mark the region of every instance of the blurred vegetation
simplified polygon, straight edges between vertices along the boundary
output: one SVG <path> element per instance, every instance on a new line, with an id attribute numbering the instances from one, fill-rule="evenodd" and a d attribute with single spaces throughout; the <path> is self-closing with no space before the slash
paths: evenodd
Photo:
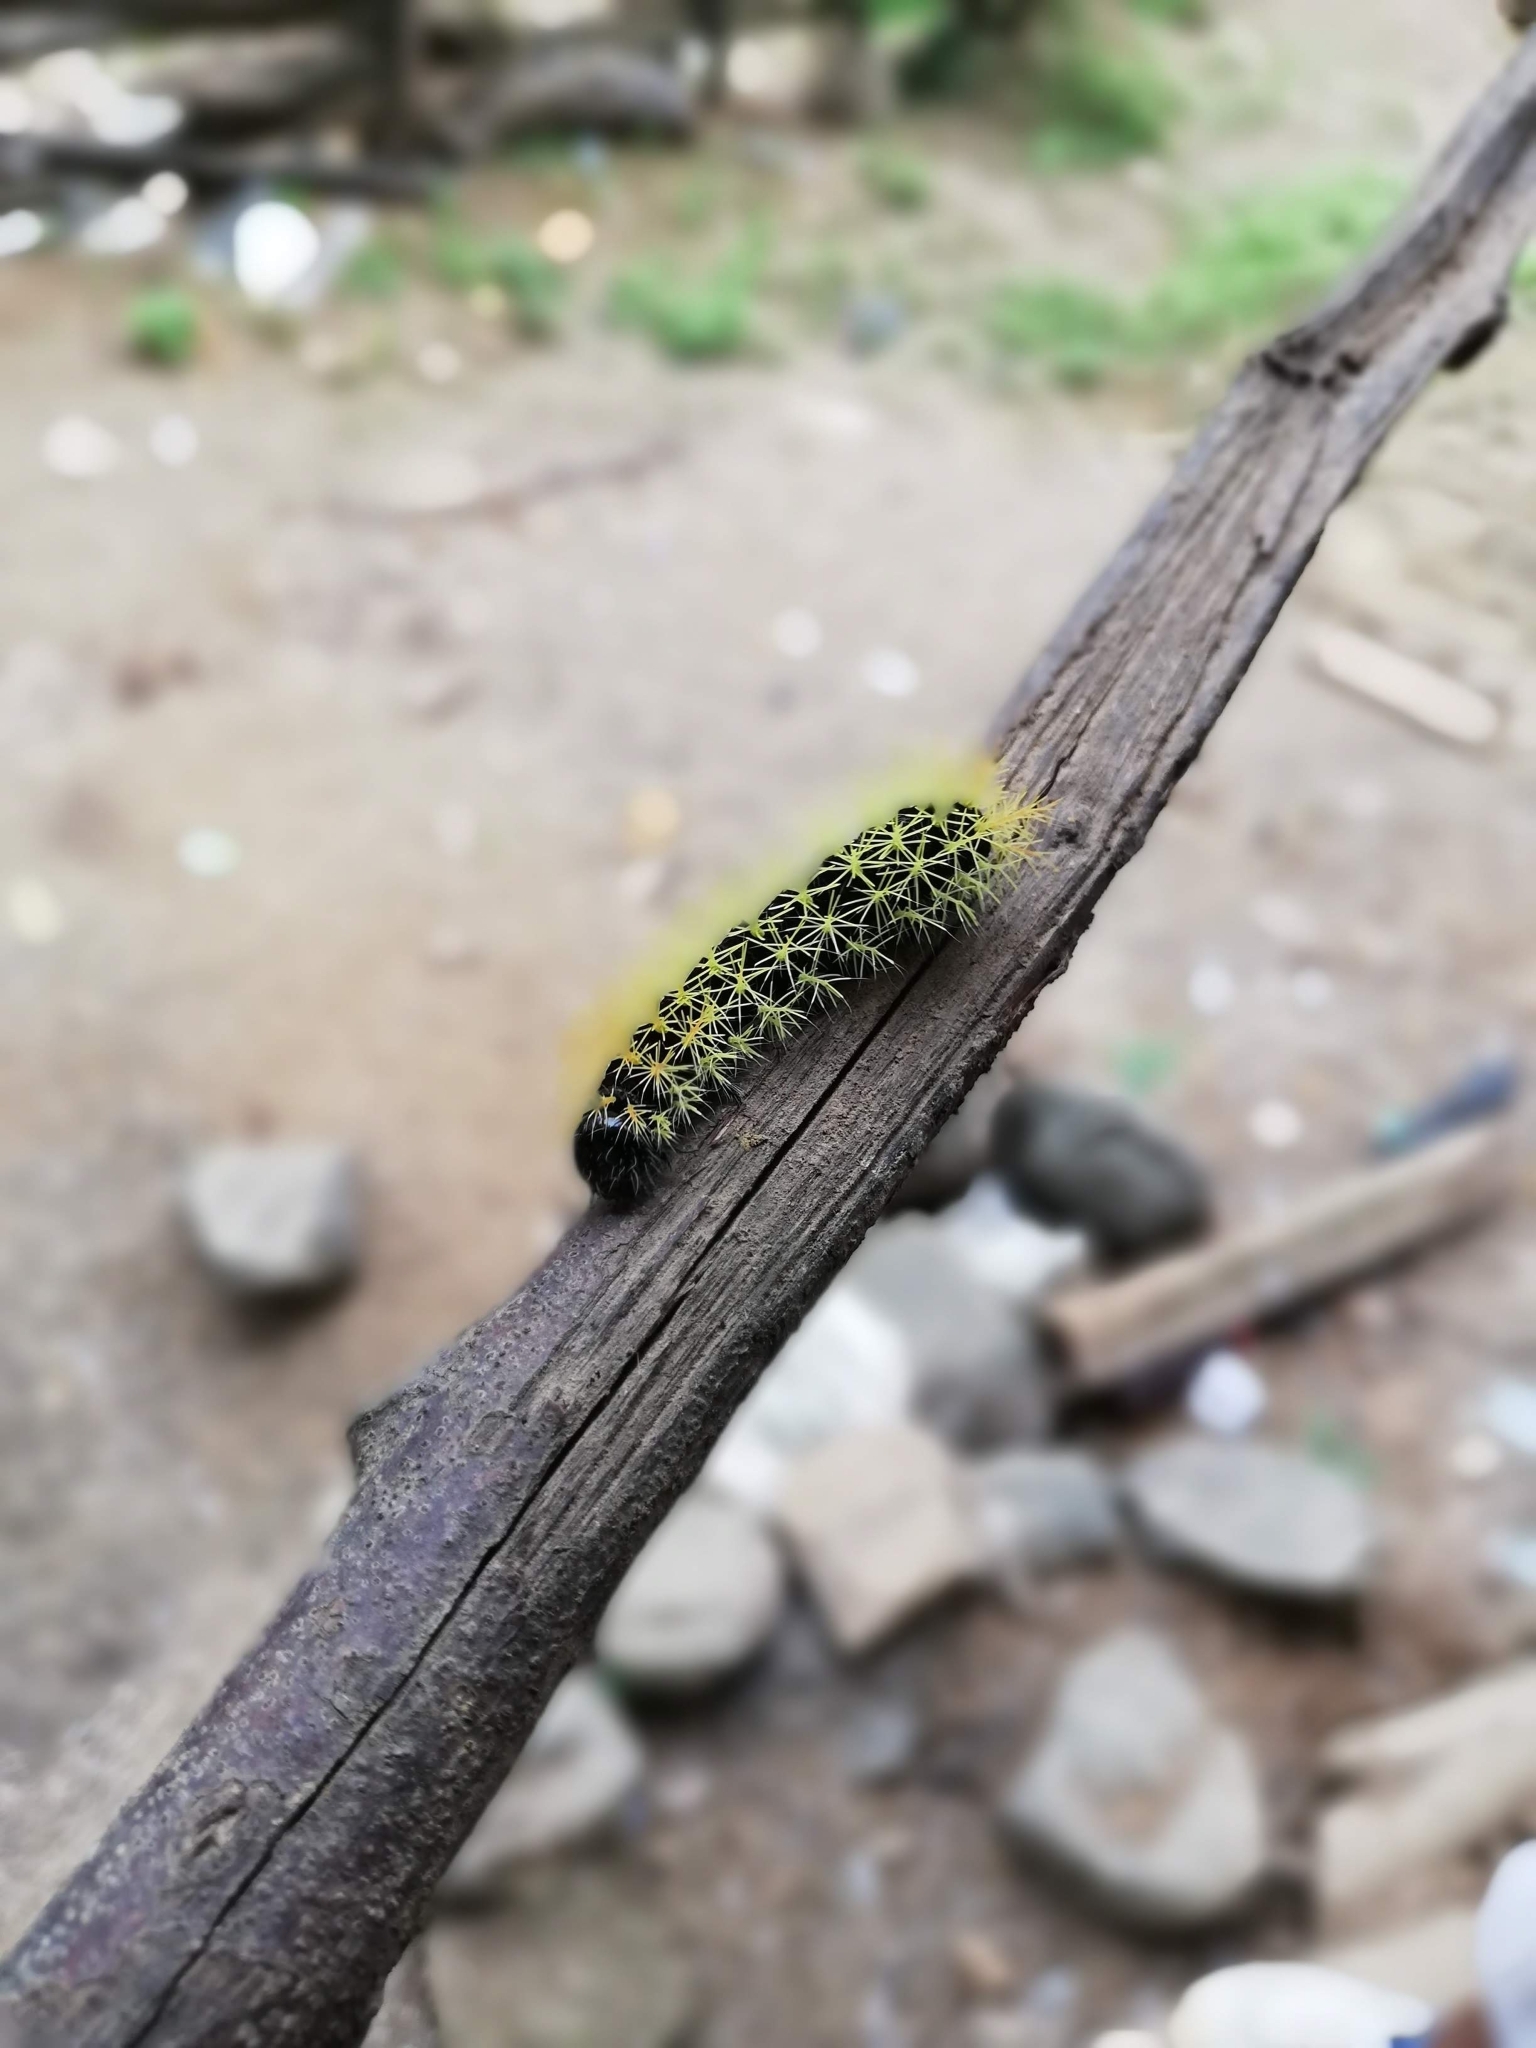
<path id="1" fill-rule="evenodd" d="M 888 143 L 875 143 L 865 149 L 860 164 L 862 179 L 868 191 L 886 207 L 895 212 L 917 212 L 926 207 L 932 195 L 932 181 L 928 168 L 919 156 Z"/>
<path id="2" fill-rule="evenodd" d="M 181 367 L 194 355 L 200 338 L 200 320 L 196 303 L 185 290 L 170 286 L 140 292 L 129 304 L 125 321 L 126 337 L 130 351 L 142 360 L 166 368 Z"/>
<path id="3" fill-rule="evenodd" d="M 381 236 L 372 236 L 353 256 L 342 277 L 342 288 L 353 296 L 379 302 L 385 302 L 398 298 L 405 285 L 407 272 L 404 260 L 398 249 Z"/>
<path id="4" fill-rule="evenodd" d="M 502 294 L 517 327 L 527 340 L 547 340 L 557 333 L 567 291 L 566 275 L 533 242 L 518 234 L 478 235 L 450 216 L 440 222 L 433 246 L 433 261 L 439 280 L 450 289 L 465 294 L 487 287 Z"/>
<path id="5" fill-rule="evenodd" d="M 616 324 L 644 333 L 665 355 L 685 363 L 719 360 L 741 354 L 753 341 L 756 297 L 767 256 L 767 234 L 760 225 L 748 229 L 726 255 L 708 268 L 683 270 L 664 258 L 630 264 L 615 280 L 610 297 L 611 314 Z"/>
<path id="6" fill-rule="evenodd" d="M 1376 170 L 1359 169 L 1251 194 L 1210 220 L 1187 229 L 1182 247 L 1162 275 L 1138 298 L 1128 299 L 1079 281 L 1055 277 L 1012 280 L 997 288 L 986 309 L 985 324 L 993 342 L 1003 354 L 1035 359 L 1063 384 L 1082 387 L 1118 369 L 1165 362 L 1180 353 L 1215 348 L 1273 325 L 1313 304 L 1377 239 L 1403 197 L 1400 182 Z"/>

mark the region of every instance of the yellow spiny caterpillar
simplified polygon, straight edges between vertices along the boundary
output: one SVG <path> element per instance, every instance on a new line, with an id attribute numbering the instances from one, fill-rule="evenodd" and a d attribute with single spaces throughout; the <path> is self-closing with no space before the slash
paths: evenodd
<path id="1" fill-rule="evenodd" d="M 732 924 L 646 1012 L 619 1054 L 610 1060 L 575 1134 L 575 1164 L 596 1193 L 616 1203 L 634 1203 L 651 1191 L 677 1138 L 735 1095 L 733 1076 L 842 995 L 845 985 L 904 963 L 974 925 L 985 907 L 1004 891 L 1032 850 L 1042 807 L 1004 794 L 989 764 L 973 764 L 945 778 L 942 793 L 909 799 L 827 855 L 801 881 L 777 890 L 758 913 Z"/>

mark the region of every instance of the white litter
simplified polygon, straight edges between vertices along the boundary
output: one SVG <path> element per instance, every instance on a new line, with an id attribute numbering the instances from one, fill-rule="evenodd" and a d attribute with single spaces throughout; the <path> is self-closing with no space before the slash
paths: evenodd
<path id="1" fill-rule="evenodd" d="M 1532 1930 L 1536 1923 L 1536 1842 L 1528 1841 L 1505 1856 L 1498 1867 L 1479 1910 L 1476 1935 L 1478 1973 L 1486 2005 L 1492 2014 L 1494 2048 L 1536 2048 L 1536 1952 L 1532 1943 Z"/>
<path id="2" fill-rule="evenodd" d="M 1496 737 L 1500 721 L 1497 706 L 1483 694 L 1416 660 L 1348 628 L 1329 625 L 1315 628 L 1309 648 L 1314 665 L 1327 680 L 1379 705 L 1440 738 L 1469 747 L 1487 746 Z"/>
<path id="3" fill-rule="evenodd" d="M 233 237 L 233 262 L 236 279 L 245 295 L 258 305 L 276 305 L 293 293 L 317 263 L 321 249 L 321 233 L 305 213 L 284 201 L 264 200 L 247 207 L 236 220 Z"/>
<path id="4" fill-rule="evenodd" d="M 14 79 L 0 78 L 0 135 L 14 135 L 26 133 L 32 127 L 34 110 L 32 98 L 25 87 Z"/>
<path id="5" fill-rule="evenodd" d="M 1267 1149 L 1279 1150 L 1291 1148 L 1301 1139 L 1304 1127 L 1302 1118 L 1294 1106 L 1284 1100 L 1274 1099 L 1256 1104 L 1249 1117 L 1250 1133 L 1256 1142 Z"/>
<path id="6" fill-rule="evenodd" d="M 780 613 L 773 622 L 772 638 L 776 651 L 786 659 L 803 660 L 814 656 L 823 644 L 823 630 L 817 618 L 807 610 L 794 608 Z"/>
<path id="7" fill-rule="evenodd" d="M 80 246 L 89 254 L 99 256 L 130 256 L 154 246 L 168 233 L 166 217 L 140 197 L 130 196 L 118 200 L 87 223 L 79 235 Z"/>
<path id="8" fill-rule="evenodd" d="M 155 461 L 169 469 L 182 469 L 194 461 L 200 449 L 200 438 L 195 424 L 183 414 L 169 413 L 156 420 L 151 428 L 148 440 L 149 450 Z"/>
<path id="9" fill-rule="evenodd" d="M 1200 1015 L 1212 1017 L 1224 1014 L 1232 1008 L 1237 996 L 1237 981 L 1228 968 L 1218 961 L 1208 960 L 1197 965 L 1190 974 L 1187 990 L 1189 1004 Z"/>
<path id="10" fill-rule="evenodd" d="M 66 415 L 53 422 L 46 431 L 43 442 L 43 461 L 56 476 L 72 481 L 89 481 L 105 476 L 117 467 L 122 455 L 121 443 L 108 429 L 86 415 Z"/>
<path id="11" fill-rule="evenodd" d="M 165 219 L 173 218 L 185 209 L 190 199 L 190 188 L 185 178 L 173 170 L 162 170 L 151 175 L 142 188 L 141 198 Z"/>
<path id="12" fill-rule="evenodd" d="M 914 695 L 921 685 L 921 673 L 914 659 L 902 650 L 891 647 L 871 649 L 861 664 L 861 677 L 866 687 L 875 693 L 893 699 L 902 699 Z"/>
<path id="13" fill-rule="evenodd" d="M 240 864 L 241 850 L 237 841 L 229 834 L 216 828 L 198 826 L 183 833 L 177 844 L 177 860 L 185 872 L 200 879 L 222 879 L 233 873 Z"/>
<path id="14" fill-rule="evenodd" d="M 53 890 L 38 877 L 22 876 L 13 881 L 7 892 L 7 909 L 12 931 L 22 943 L 33 946 L 44 946 L 54 943 L 64 934 L 67 922 L 63 908 Z"/>
<path id="15" fill-rule="evenodd" d="M 1197 1425 L 1216 1435 L 1233 1436 L 1245 1434 L 1263 1416 L 1269 1404 L 1268 1389 L 1262 1377 L 1242 1355 L 1230 1349 L 1219 1349 L 1207 1355 L 1188 1384 L 1185 1395 L 1185 1410 Z"/>
<path id="16" fill-rule="evenodd" d="M 7 258 L 27 253 L 39 246 L 46 237 L 46 224 L 37 213 L 28 209 L 13 209 L 0 215 L 0 258 Z"/>

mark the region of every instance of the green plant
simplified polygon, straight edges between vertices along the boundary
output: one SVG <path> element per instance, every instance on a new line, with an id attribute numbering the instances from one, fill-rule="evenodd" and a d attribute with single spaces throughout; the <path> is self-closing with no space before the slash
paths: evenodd
<path id="1" fill-rule="evenodd" d="M 1075 21 L 1041 49 L 1036 86 L 1038 117 L 1031 150 L 1038 164 L 1050 170 L 1094 169 L 1160 151 L 1183 104 L 1180 93 L 1149 53 L 1136 47 L 1112 48 Z"/>
<path id="2" fill-rule="evenodd" d="M 487 277 L 505 293 L 520 331 L 530 340 L 548 339 L 557 328 L 566 290 L 566 275 L 532 243 L 516 235 L 499 238 L 491 247 Z"/>
<path id="3" fill-rule="evenodd" d="M 362 245 L 347 264 L 341 281 L 344 289 L 354 296 L 377 301 L 387 301 L 396 298 L 404 287 L 405 267 L 399 251 L 383 237 L 374 236 Z"/>
<path id="4" fill-rule="evenodd" d="M 1210 8 L 1207 0 L 1127 0 L 1132 12 L 1146 19 L 1182 28 L 1196 28 L 1206 25 L 1210 19 Z"/>
<path id="5" fill-rule="evenodd" d="M 685 275 L 662 261 L 639 262 L 623 272 L 615 282 L 611 299 L 611 313 L 618 323 L 645 333 L 662 351 L 677 360 L 698 362 L 728 358 L 741 352 L 751 341 L 755 295 L 766 253 L 762 236 L 749 233 L 724 259 L 702 274 Z"/>
<path id="6" fill-rule="evenodd" d="M 879 202 L 894 212 L 921 211 L 930 201 L 932 190 L 931 179 L 926 165 L 915 155 L 890 145 L 874 144 L 865 150 L 859 164 L 865 187 Z"/>
<path id="7" fill-rule="evenodd" d="M 178 367 L 186 363 L 195 351 L 201 331 L 197 305 L 187 293 L 175 287 L 164 287 L 140 292 L 129 304 L 125 325 L 127 342 L 134 355 L 163 367 Z"/>
<path id="8" fill-rule="evenodd" d="M 1041 360 L 1059 382 L 1082 389 L 1099 382 L 1130 345 L 1130 312 L 1107 293 L 1068 279 L 1048 279 L 1009 281 L 996 289 L 986 309 L 985 322 L 990 338 L 1003 354 Z"/>

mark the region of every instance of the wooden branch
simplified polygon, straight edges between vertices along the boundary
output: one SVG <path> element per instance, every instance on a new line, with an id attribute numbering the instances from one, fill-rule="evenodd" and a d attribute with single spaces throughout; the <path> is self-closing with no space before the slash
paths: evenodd
<path id="1" fill-rule="evenodd" d="M 1536 36 L 1472 113 L 1382 254 L 1318 316 L 1250 362 L 1159 500 L 1013 695 L 997 734 L 1010 784 L 1054 802 L 1047 854 L 983 930 L 904 978 L 869 984 L 761 1075 L 740 1114 L 686 1149 L 658 1197 L 634 1214 L 593 1209 L 524 1286 L 355 1427 L 360 1486 L 318 1565 L 0 1971 L 0 2037 L 29 2048 L 356 2048 L 387 1972 L 418 1927 L 431 1891 L 648 1534 L 685 1486 L 755 1377 L 869 1225 L 926 1141 L 1063 967 L 1106 885 L 1133 854 L 1244 673 L 1337 505 L 1404 409 L 1445 364 L 1464 361 L 1498 329 L 1509 271 L 1536 222 Z"/>
<path id="2" fill-rule="evenodd" d="M 1456 1133 L 1390 1164 L 1375 1164 L 1324 1186 L 1281 1211 L 1114 1280 L 1066 1289 L 1043 1304 L 1042 1320 L 1066 1367 L 1073 1391 L 1105 1391 L 1143 1368 L 1187 1356 L 1199 1346 L 1294 1308 L 1329 1288 L 1470 1222 L 1507 1196 L 1513 1179 L 1506 1132 L 1486 1126 Z"/>
<path id="3" fill-rule="evenodd" d="M 114 144 L 83 136 L 31 135 L 0 138 L 0 187 L 34 183 L 47 175 L 101 178 L 136 185 L 160 169 L 176 170 L 198 190 L 223 191 L 256 181 L 301 187 L 316 193 L 370 198 L 383 203 L 414 203 L 428 200 L 444 181 L 443 170 L 418 163 L 367 158 L 336 160 L 310 152 L 245 150 L 183 142 L 173 135 L 149 144 Z"/>

